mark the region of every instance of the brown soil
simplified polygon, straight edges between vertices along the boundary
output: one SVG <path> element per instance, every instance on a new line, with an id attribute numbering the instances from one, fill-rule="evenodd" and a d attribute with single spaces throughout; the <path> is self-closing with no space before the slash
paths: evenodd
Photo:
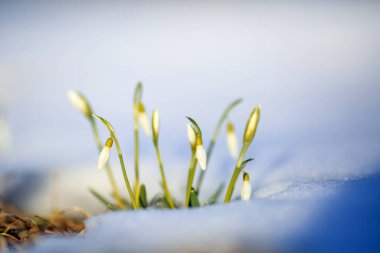
<path id="1" fill-rule="evenodd" d="M 13 207 L 0 202 L 0 251 L 8 249 L 20 249 L 24 246 L 30 245 L 42 236 L 73 235 L 80 235 L 84 234 L 85 228 L 83 220 L 87 217 L 74 217 L 62 212 L 55 212 L 49 217 L 29 216 L 17 210 Z"/>

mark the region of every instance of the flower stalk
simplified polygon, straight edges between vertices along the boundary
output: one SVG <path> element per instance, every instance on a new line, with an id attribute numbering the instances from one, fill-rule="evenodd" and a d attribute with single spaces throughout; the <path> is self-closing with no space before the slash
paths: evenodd
<path id="1" fill-rule="evenodd" d="M 72 105 L 79 111 L 89 120 L 97 148 L 100 153 L 103 147 L 96 124 L 95 120 L 92 116 L 93 112 L 91 107 L 87 99 L 84 95 L 79 92 L 74 91 L 70 89 L 67 93 L 69 99 Z M 110 183 L 113 193 L 116 204 L 118 208 L 123 208 L 124 206 L 120 193 L 118 188 L 111 168 L 108 162 L 105 166 L 108 179 Z"/>
<path id="2" fill-rule="evenodd" d="M 159 115 L 157 110 L 154 110 L 152 116 L 152 124 L 153 142 L 155 149 L 159 167 L 163 186 L 166 198 L 170 207 L 171 208 L 175 208 L 175 205 L 170 193 L 166 179 L 164 171 L 164 169 L 160 152 L 158 143 L 159 131 Z"/>
<path id="3" fill-rule="evenodd" d="M 94 117 L 98 119 L 105 125 L 108 130 L 115 145 L 118 155 L 123 175 L 126 186 L 134 209 L 138 209 L 138 199 L 135 198 L 132 191 L 128 178 L 124 161 L 119 143 L 114 129 L 110 123 L 108 121 L 101 117 L 97 115 L 93 115 Z"/>
<path id="4" fill-rule="evenodd" d="M 197 123 L 191 118 L 187 116 L 187 118 L 191 123 L 193 125 L 188 125 L 187 130 L 189 140 L 191 147 L 191 151 L 192 151 L 187 183 L 186 192 L 185 207 L 189 207 L 189 201 L 190 203 L 191 191 L 196 169 L 197 162 L 199 164 L 202 170 L 206 170 L 207 160 L 207 156 L 205 151 L 203 147 L 202 134 L 201 130 Z"/>
<path id="5" fill-rule="evenodd" d="M 224 201 L 224 203 L 228 203 L 230 200 L 238 177 L 245 165 L 243 161 L 245 155 L 247 150 L 253 139 L 256 133 L 258 124 L 260 119 L 260 115 L 261 107 L 260 105 L 256 107 L 255 107 L 251 113 L 251 114 L 247 122 L 243 138 L 243 145 L 240 152 L 234 171 L 228 186 Z"/>
<path id="6" fill-rule="evenodd" d="M 139 129 L 138 125 L 139 115 L 139 106 L 141 102 L 142 96 L 142 84 L 140 81 L 135 88 L 133 103 L 133 109 L 134 131 L 134 161 L 135 175 L 134 190 L 136 197 L 136 199 L 139 199 L 140 193 L 140 184 L 139 179 L 140 181 L 139 172 Z"/>

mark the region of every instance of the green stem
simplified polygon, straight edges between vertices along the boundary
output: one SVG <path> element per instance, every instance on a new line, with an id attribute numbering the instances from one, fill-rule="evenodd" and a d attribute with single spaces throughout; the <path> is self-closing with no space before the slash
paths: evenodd
<path id="1" fill-rule="evenodd" d="M 186 194 L 185 207 L 188 208 L 190 200 L 191 190 L 195 174 L 197 162 L 197 159 L 195 155 L 195 151 L 193 150 L 192 152 L 190 165 L 189 168 L 188 179 L 187 183 Z"/>
<path id="2" fill-rule="evenodd" d="M 238 159 L 232 176 L 225 196 L 224 203 L 228 203 L 230 201 L 236 182 L 238 177 L 241 171 L 241 165 L 243 161 L 245 154 L 248 148 L 249 144 L 244 143 L 244 144 L 240 152 L 239 158 Z"/>
<path id="3" fill-rule="evenodd" d="M 113 191 L 116 204 L 119 209 L 120 207 L 120 209 L 124 207 L 120 193 L 118 188 L 111 168 L 109 164 L 108 162 L 105 167 L 107 175 Z M 100 153 L 102 151 L 103 145 L 100 138 L 99 134 L 94 118 L 90 117 L 92 118 L 89 118 L 91 125 L 92 130 L 97 147 Z"/>
<path id="4" fill-rule="evenodd" d="M 128 191 L 132 202 L 133 208 L 136 209 L 138 208 L 138 204 L 137 206 L 138 200 L 134 197 L 128 178 L 126 172 L 126 170 L 123 158 L 121 151 L 120 146 L 115 134 L 113 134 L 112 137 L 114 141 L 118 154 L 118 155 L 120 162 L 124 179 Z"/>
<path id="5" fill-rule="evenodd" d="M 207 149 L 206 153 L 207 159 L 207 164 L 208 164 L 216 141 L 216 136 L 214 140 L 214 137 L 213 137 L 210 142 Z M 196 191 L 199 196 L 200 188 L 201 186 L 204 178 L 205 172 L 205 170 L 201 170 L 198 177 L 196 185 Z"/>
<path id="6" fill-rule="evenodd" d="M 174 202 L 169 191 L 166 179 L 164 172 L 163 164 L 162 162 L 161 155 L 159 150 L 158 143 L 154 143 L 155 148 L 159 166 L 162 180 L 163 185 L 165 193 L 165 195 L 171 208 L 175 208 Z"/>
<path id="7" fill-rule="evenodd" d="M 134 106 L 134 150 L 135 150 L 134 157 L 135 165 L 135 181 L 134 190 L 136 197 L 136 199 L 139 199 L 140 193 L 140 188 L 139 183 L 140 185 L 139 176 L 139 141 L 138 122 L 138 114 L 137 109 L 135 104 Z"/>

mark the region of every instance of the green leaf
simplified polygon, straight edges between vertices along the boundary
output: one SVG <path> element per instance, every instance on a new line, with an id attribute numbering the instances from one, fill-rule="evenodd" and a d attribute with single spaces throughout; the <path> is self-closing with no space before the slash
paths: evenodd
<path id="1" fill-rule="evenodd" d="M 240 170 L 243 170 L 248 163 L 254 160 L 253 158 L 250 158 L 242 162 L 240 166 Z"/>
<path id="2" fill-rule="evenodd" d="M 141 207 L 146 208 L 148 207 L 148 203 L 147 198 L 146 188 L 144 184 L 141 184 L 140 189 L 140 203 Z"/>
<path id="3" fill-rule="evenodd" d="M 134 104 L 136 105 L 140 102 L 141 102 L 143 90 L 143 87 L 141 82 L 137 82 L 139 83 L 137 84 L 134 92 Z"/>
<path id="4" fill-rule="evenodd" d="M 214 193 L 210 198 L 208 201 L 208 205 L 212 205 L 216 203 L 222 192 L 225 186 L 225 183 L 222 182 L 218 187 Z"/>
<path id="5" fill-rule="evenodd" d="M 198 207 L 200 206 L 200 202 L 199 201 L 196 193 L 193 188 L 190 194 L 190 206 L 193 207 Z"/>
<path id="6" fill-rule="evenodd" d="M 99 193 L 93 189 L 91 188 L 87 189 L 89 190 L 91 194 L 103 204 L 109 209 L 113 211 L 119 210 L 118 209 L 115 205 L 110 202 L 103 196 Z"/>
<path id="7" fill-rule="evenodd" d="M 240 103 L 242 102 L 242 98 L 240 98 L 234 101 L 226 107 L 226 108 L 219 119 L 215 129 L 212 135 L 212 137 L 210 143 L 213 142 L 215 142 L 222 125 L 227 118 L 232 109 Z M 212 150 L 213 146 L 209 145 L 209 146 L 211 150 L 208 150 L 208 154 L 210 157 Z"/>
<path id="8" fill-rule="evenodd" d="M 201 130 L 199 126 L 196 122 L 195 120 L 190 117 L 187 116 L 186 118 L 190 121 L 195 131 L 197 136 L 202 139 L 202 134 Z"/>

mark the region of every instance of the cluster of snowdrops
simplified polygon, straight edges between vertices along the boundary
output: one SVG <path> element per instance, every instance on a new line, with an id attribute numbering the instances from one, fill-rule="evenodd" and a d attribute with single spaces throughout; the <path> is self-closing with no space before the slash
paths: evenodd
<path id="1" fill-rule="evenodd" d="M 134 184 L 132 188 L 126 169 L 122 153 L 116 133 L 113 127 L 107 120 L 100 116 L 95 114 L 88 101 L 84 95 L 79 92 L 71 90 L 68 91 L 68 97 L 73 106 L 83 114 L 90 122 L 96 143 L 99 150 L 98 166 L 99 170 L 105 169 L 112 188 L 112 202 L 97 191 L 90 189 L 92 194 L 111 210 L 131 209 L 146 208 L 152 206 L 160 208 L 178 208 L 184 206 L 185 208 L 201 206 L 198 198 L 208 162 L 211 156 L 218 135 L 223 125 L 227 120 L 229 114 L 233 108 L 241 102 L 241 99 L 233 101 L 223 112 L 216 126 L 206 151 L 204 147 L 201 128 L 193 118 L 188 117 L 187 132 L 191 150 L 191 155 L 187 181 L 186 192 L 184 198 L 184 202 L 176 201 L 172 198 L 166 178 L 159 147 L 159 136 L 160 124 L 158 111 L 154 110 L 152 113 L 151 123 L 149 123 L 145 107 L 142 101 L 142 84 L 138 83 L 135 89 L 133 101 L 134 141 L 134 165 L 135 169 L 134 180 Z M 233 123 L 227 122 L 226 127 L 228 148 L 231 154 L 236 160 L 236 164 L 231 177 L 224 199 L 224 203 L 229 203 L 231 199 L 236 183 L 241 174 L 243 181 L 240 198 L 245 201 L 249 200 L 251 195 L 251 186 L 248 173 L 244 169 L 247 163 L 253 160 L 252 158 L 245 159 L 246 153 L 255 135 L 260 118 L 261 107 L 256 105 L 253 109 L 247 121 L 242 140 L 242 144 L 239 152 L 239 143 L 235 133 Z M 140 182 L 139 169 L 139 125 L 152 140 L 156 153 L 158 165 L 161 176 L 163 193 L 148 201 L 146 191 L 146 186 Z M 113 147 L 115 147 L 117 152 L 125 184 L 128 192 L 129 198 L 123 198 L 116 184 L 113 173 L 108 161 Z M 220 184 L 210 198 L 203 205 L 211 205 L 217 202 L 224 189 L 224 184 Z M 109 138 L 103 143 L 99 135 L 96 120 L 102 122 L 109 132 Z M 194 179 L 197 166 L 198 164 L 201 170 L 198 176 L 198 179 L 194 185 Z"/>

